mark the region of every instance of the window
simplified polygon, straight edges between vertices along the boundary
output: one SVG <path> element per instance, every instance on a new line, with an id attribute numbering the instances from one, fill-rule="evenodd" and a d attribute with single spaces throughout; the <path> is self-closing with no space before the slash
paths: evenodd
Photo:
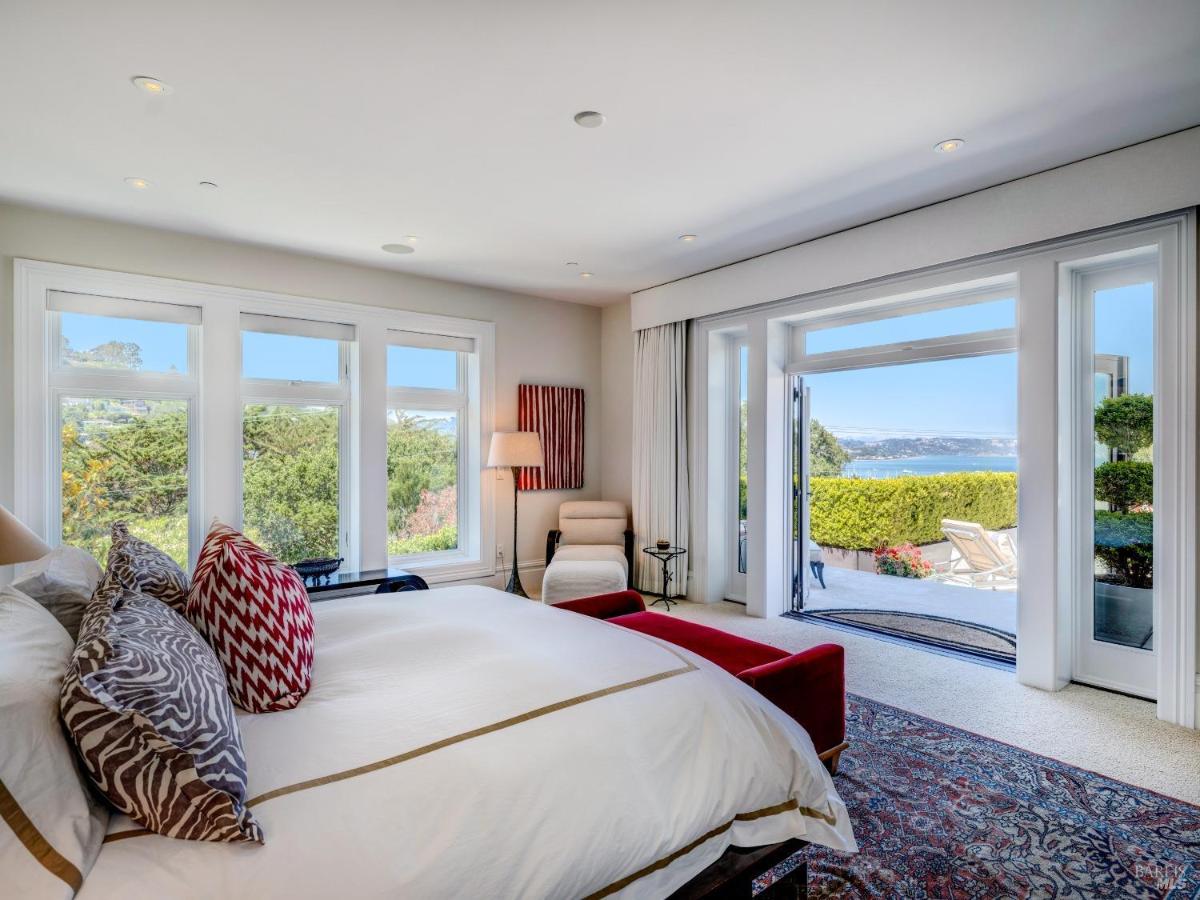
<path id="1" fill-rule="evenodd" d="M 124 520 L 134 534 L 156 544 L 185 568 L 197 541 L 189 470 L 195 451 L 193 416 L 197 385 L 194 362 L 200 318 L 196 308 L 66 293 L 50 293 L 48 323 L 53 338 L 50 365 L 50 416 L 55 436 L 51 454 L 60 486 L 50 504 L 62 542 L 83 548 L 103 562 L 108 552 L 111 524 Z"/>
<path id="2" fill-rule="evenodd" d="M 347 470 L 349 384 L 348 349 L 354 335 L 350 326 L 280 317 L 242 314 L 242 498 L 243 528 L 248 536 L 283 561 L 343 556 L 349 552 Z"/>
<path id="3" fill-rule="evenodd" d="M 379 569 L 398 559 L 431 582 L 488 577 L 496 571 L 492 493 L 483 478 L 481 449 L 492 428 L 494 324 L 479 321 L 16 259 L 14 367 L 14 513 L 52 545 L 74 543 L 105 561 L 112 522 L 125 520 L 134 534 L 161 547 L 186 568 L 193 566 L 209 524 L 216 518 L 242 530 L 286 563 L 312 557 L 342 557 L 347 568 Z"/>
<path id="4" fill-rule="evenodd" d="M 470 405 L 467 369 L 474 342 L 461 338 L 394 332 L 387 353 L 388 415 L 387 444 L 388 526 L 388 555 L 395 558 L 460 551 L 466 547 L 467 529 L 462 510 L 467 493 L 463 418 Z"/>
<path id="5" fill-rule="evenodd" d="M 969 335 L 1014 328 L 1016 303 L 1013 297 L 992 300 L 968 302 L 915 312 L 903 313 L 881 311 L 855 316 L 846 324 L 814 325 L 806 330 L 804 353 L 809 354 L 832 353 L 869 347 Z"/>

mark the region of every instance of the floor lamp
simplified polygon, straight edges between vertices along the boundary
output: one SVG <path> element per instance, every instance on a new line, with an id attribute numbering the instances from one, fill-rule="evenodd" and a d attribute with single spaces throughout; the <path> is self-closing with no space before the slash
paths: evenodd
<path id="1" fill-rule="evenodd" d="M 6 509 L 0 505 L 0 567 L 21 563 L 38 559 L 51 552 L 50 547 Z"/>
<path id="2" fill-rule="evenodd" d="M 528 597 L 521 583 L 518 568 L 517 540 L 518 476 L 520 467 L 541 467 L 545 461 L 538 432 L 495 432 L 492 437 L 487 465 L 490 468 L 511 468 L 514 486 L 513 499 L 513 550 L 511 560 L 511 576 L 505 591 L 521 597 Z"/>

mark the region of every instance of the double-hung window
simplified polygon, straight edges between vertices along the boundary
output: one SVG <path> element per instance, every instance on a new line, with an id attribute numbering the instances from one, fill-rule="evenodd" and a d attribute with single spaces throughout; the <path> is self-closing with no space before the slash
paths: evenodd
<path id="1" fill-rule="evenodd" d="M 477 406 L 471 403 L 475 341 L 469 338 L 392 330 L 387 337 L 387 526 L 389 559 L 410 560 L 417 556 L 428 562 L 473 556 L 472 549 L 478 542 L 476 518 L 469 514 L 479 490 L 478 476 L 469 462 L 471 443 L 469 436 L 477 433 Z"/>
<path id="2" fill-rule="evenodd" d="M 276 316 L 243 313 L 240 318 L 242 353 L 242 526 L 250 538 L 287 563 L 309 558 L 346 556 L 350 555 L 349 466 L 351 390 L 349 361 L 355 329 L 349 325 Z"/>
<path id="3" fill-rule="evenodd" d="M 51 472 L 59 473 L 57 489 L 50 492 L 48 510 L 51 526 L 66 543 L 81 547 L 102 561 L 107 553 L 111 524 L 125 520 L 138 535 L 152 541 L 186 568 L 200 523 L 191 473 L 197 465 L 198 342 L 201 311 L 198 307 L 52 291 L 47 293 L 47 345 Z"/>

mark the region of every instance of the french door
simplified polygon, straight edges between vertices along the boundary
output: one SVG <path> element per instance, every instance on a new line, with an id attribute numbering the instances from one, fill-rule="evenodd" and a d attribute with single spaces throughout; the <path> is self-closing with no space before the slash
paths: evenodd
<path id="1" fill-rule="evenodd" d="M 1073 540 L 1074 680 L 1149 698 L 1157 697 L 1158 570 L 1164 560 L 1159 537 L 1163 494 L 1162 391 L 1162 364 L 1158 350 L 1164 343 L 1157 249 L 1150 246 L 1135 253 L 1077 268 L 1072 274 L 1072 442 Z"/>
<path id="2" fill-rule="evenodd" d="M 792 568 L 793 576 L 791 606 L 793 612 L 802 612 L 808 595 L 810 580 L 809 553 L 810 535 L 809 442 L 810 436 L 811 396 L 802 376 L 791 376 L 791 421 L 790 425 L 792 513 Z"/>

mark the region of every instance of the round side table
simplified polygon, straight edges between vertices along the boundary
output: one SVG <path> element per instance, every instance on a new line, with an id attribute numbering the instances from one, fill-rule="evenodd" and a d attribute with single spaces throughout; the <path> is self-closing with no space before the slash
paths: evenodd
<path id="1" fill-rule="evenodd" d="M 675 559 L 687 553 L 687 549 L 673 546 L 661 551 L 657 546 L 643 547 L 642 552 L 657 559 L 661 562 L 663 571 L 663 583 L 660 597 L 652 602 L 652 606 L 663 602 L 669 612 L 672 605 L 678 601 L 670 600 L 669 587 L 672 577 L 670 570 L 670 563 Z"/>

